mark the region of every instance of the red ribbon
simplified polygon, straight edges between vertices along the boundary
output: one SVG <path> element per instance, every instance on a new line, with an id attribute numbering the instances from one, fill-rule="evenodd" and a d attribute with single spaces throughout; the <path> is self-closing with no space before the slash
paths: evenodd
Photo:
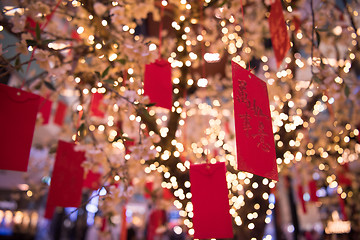
<path id="1" fill-rule="evenodd" d="M 159 50 L 158 48 L 159 59 L 161 59 L 161 54 L 162 38 L 163 23 L 164 11 L 164 6 L 161 2 L 161 16 L 159 30 Z"/>
<path id="2" fill-rule="evenodd" d="M 204 79 L 206 75 L 205 62 L 205 57 L 204 59 L 205 53 L 205 46 L 203 34 L 202 32 L 204 28 L 203 23 L 204 16 L 203 15 L 203 0 L 199 0 L 200 8 L 200 28 L 201 32 L 200 33 L 203 38 L 202 41 L 201 45 L 202 63 L 202 76 Z"/>
<path id="3" fill-rule="evenodd" d="M 46 21 L 40 28 L 41 31 L 45 28 L 52 18 L 56 10 L 59 6 L 62 1 L 63 0 L 59 0 L 57 3 L 57 4 L 50 14 L 47 16 L 46 17 Z M 32 52 L 30 60 L 27 67 L 26 74 L 26 76 L 28 72 L 32 61 L 34 57 L 34 53 L 36 49 L 36 47 L 34 47 Z M 21 89 L 25 84 L 25 78 L 22 84 Z"/>

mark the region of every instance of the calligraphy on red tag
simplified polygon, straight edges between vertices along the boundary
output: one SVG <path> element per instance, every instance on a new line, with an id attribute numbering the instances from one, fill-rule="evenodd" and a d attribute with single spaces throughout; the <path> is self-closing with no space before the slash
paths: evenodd
<path id="1" fill-rule="evenodd" d="M 152 63 L 145 66 L 144 83 L 144 95 L 149 96 L 151 103 L 155 103 L 155 106 L 162 107 L 171 110 L 172 104 L 172 90 L 171 71 L 171 67 L 170 63 L 166 60 L 163 59 L 159 59 Z"/>
<path id="2" fill-rule="evenodd" d="M 271 36 L 271 41 L 277 63 L 277 67 L 279 67 L 287 53 L 290 48 L 290 42 L 285 21 L 282 7 L 281 2 L 281 0 L 275 0 L 275 2 L 271 5 L 271 9 L 269 19 L 269 24 Z"/>
<path id="3" fill-rule="evenodd" d="M 65 207 L 78 207 L 81 202 L 83 179 L 84 172 L 81 164 L 85 159 L 85 153 L 81 151 L 74 151 L 75 144 L 62 141 L 59 141 L 56 156 L 54 167 L 51 179 L 45 214 L 45 218 L 52 218 L 54 210 L 56 206 Z"/>
<path id="4" fill-rule="evenodd" d="M 278 179 L 276 160 L 275 146 L 272 128 L 271 116 L 270 112 L 268 95 L 266 83 L 261 80 L 251 73 L 233 61 L 232 63 L 233 92 L 234 100 L 234 109 L 235 127 L 238 169 L 244 171 L 252 173 L 260 176 L 269 178 L 277 181 Z"/>
<path id="5" fill-rule="evenodd" d="M 194 214 L 193 221 L 194 231 L 195 229 L 194 237 L 199 239 L 222 238 L 233 238 L 232 221 L 230 213 L 227 184 L 226 181 L 226 174 L 225 163 L 221 162 L 214 164 L 205 164 L 191 165 L 190 170 L 190 177 L 192 198 L 193 210 Z"/>
<path id="6" fill-rule="evenodd" d="M 31 93 L 2 84 L 0 84 L 0 169 L 19 171 L 27 171 L 29 157 L 38 109 L 39 109 L 40 97 Z"/>

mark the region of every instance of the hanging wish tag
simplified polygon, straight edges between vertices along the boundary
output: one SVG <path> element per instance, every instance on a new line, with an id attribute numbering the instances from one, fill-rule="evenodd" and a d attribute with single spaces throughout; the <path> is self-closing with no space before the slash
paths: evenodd
<path id="1" fill-rule="evenodd" d="M 287 31 L 287 27 L 285 21 L 282 7 L 281 2 L 281 0 L 275 0 L 275 2 L 271 5 L 271 9 L 269 19 L 269 25 L 270 29 L 272 46 L 273 48 L 278 68 L 281 64 L 288 51 L 290 48 L 290 42 L 289 37 Z"/>
<path id="2" fill-rule="evenodd" d="M 101 118 L 104 118 L 105 114 L 104 109 L 103 98 L 103 94 L 96 92 L 92 94 L 91 104 L 90 109 L 91 115 L 94 116 Z"/>
<path id="3" fill-rule="evenodd" d="M 31 93 L 2 84 L 0 84 L 0 169 L 6 170 L 23 171 L 27 171 L 29 157 L 38 109 L 39 109 L 40 97 Z"/>
<path id="4" fill-rule="evenodd" d="M 49 190 L 45 214 L 45 218 L 51 219 L 56 206 L 65 207 L 77 207 L 80 205 L 81 201 L 83 182 L 83 178 L 84 172 L 81 164 L 85 159 L 85 153 L 81 151 L 74 151 L 75 144 L 62 141 L 59 141 L 58 148 L 56 153 L 56 157 Z"/>
<path id="5" fill-rule="evenodd" d="M 49 121 L 51 113 L 52 105 L 52 101 L 50 101 L 44 98 L 42 98 L 40 102 L 39 111 L 39 112 L 42 117 L 42 124 L 45 125 L 49 123 Z"/>
<path id="6" fill-rule="evenodd" d="M 59 126 L 62 126 L 64 121 L 65 115 L 66 115 L 67 105 L 64 103 L 60 101 L 59 101 L 57 105 L 57 106 L 54 119 L 54 123 Z"/>
<path id="7" fill-rule="evenodd" d="M 171 110 L 172 106 L 172 90 L 171 71 L 171 67 L 170 63 L 166 60 L 162 59 L 159 59 L 152 63 L 145 66 L 144 83 L 144 95 L 149 96 L 151 103 L 155 103 L 155 106 L 162 107 Z"/>
<path id="8" fill-rule="evenodd" d="M 233 92 L 234 100 L 234 112 L 237 154 L 238 169 L 278 181 L 278 177 L 276 161 L 275 145 L 274 141 L 268 95 L 266 83 L 233 61 L 232 63 Z"/>
<path id="9" fill-rule="evenodd" d="M 219 162 L 215 164 L 205 164 L 191 165 L 190 170 L 190 176 L 192 199 L 194 218 L 193 216 L 194 238 L 202 239 L 219 238 L 233 238 L 232 221 L 229 211 L 230 209 L 229 205 L 228 192 L 226 178 L 226 170 L 224 162 Z"/>

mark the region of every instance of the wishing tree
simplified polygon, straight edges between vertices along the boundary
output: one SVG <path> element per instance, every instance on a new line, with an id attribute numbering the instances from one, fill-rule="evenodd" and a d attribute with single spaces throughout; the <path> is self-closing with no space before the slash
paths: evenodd
<path id="1" fill-rule="evenodd" d="M 329 201 L 341 207 L 341 217 L 351 221 L 351 228 L 355 235 L 360 231 L 359 179 L 358 158 L 360 150 L 359 137 L 360 98 L 359 63 L 360 6 L 357 0 L 348 1 L 294 0 L 279 1 L 243 0 L 238 1 L 196 0 L 119 0 L 109 1 L 81 0 L 35 1 L 2 1 L 0 60 L 1 65 L 0 82 L 43 96 L 39 106 L 51 101 L 54 110 L 62 105 L 65 122 L 59 123 L 53 136 L 33 143 L 33 147 L 51 149 L 49 155 L 34 165 L 31 161 L 27 172 L 30 188 L 34 193 L 39 192 L 40 178 L 30 178 L 36 171 L 42 176 L 51 176 L 52 162 L 58 139 L 76 142 L 76 151 L 84 151 L 86 160 L 81 163 L 85 174 L 99 174 L 99 187 L 105 187 L 108 193 L 101 198 L 100 207 L 102 213 L 111 223 L 111 217 L 120 214 L 137 185 L 144 182 L 147 175 L 155 173 L 162 175 L 161 185 L 154 188 L 169 189 L 175 195 L 174 206 L 179 209 L 190 236 L 194 235 L 189 173 L 190 164 L 226 162 L 230 210 L 233 220 L 234 232 L 238 239 L 262 239 L 266 223 L 270 223 L 275 206 L 269 199 L 271 192 L 277 196 L 276 181 L 236 170 L 236 156 L 231 69 L 231 60 L 252 71 L 257 77 L 267 82 L 280 181 L 294 181 L 302 203 L 303 193 L 327 188 L 333 191 L 325 197 L 318 193 L 318 205 L 326 208 Z M 42 110 L 37 119 L 35 132 L 50 120 Z M 150 76 L 146 75 L 148 65 L 161 59 L 164 63 Z M 160 80 L 171 71 L 172 84 L 163 86 Z M 283 12 L 284 21 L 269 27 L 269 16 L 281 19 Z M 275 4 L 283 8 L 276 12 Z M 154 95 L 158 97 L 156 102 L 151 101 Z M 155 192 L 154 198 L 162 198 Z M 164 71 L 168 63 L 171 68 Z"/>

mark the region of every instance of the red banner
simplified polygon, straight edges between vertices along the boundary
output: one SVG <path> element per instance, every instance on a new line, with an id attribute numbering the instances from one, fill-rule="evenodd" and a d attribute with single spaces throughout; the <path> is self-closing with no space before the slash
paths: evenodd
<path id="1" fill-rule="evenodd" d="M 276 160 L 275 145 L 274 141 L 268 95 L 266 83 L 261 80 L 251 73 L 240 66 L 236 63 L 232 62 L 233 93 L 234 99 L 234 110 L 237 156 L 238 169 L 278 181 L 278 177 Z"/>

